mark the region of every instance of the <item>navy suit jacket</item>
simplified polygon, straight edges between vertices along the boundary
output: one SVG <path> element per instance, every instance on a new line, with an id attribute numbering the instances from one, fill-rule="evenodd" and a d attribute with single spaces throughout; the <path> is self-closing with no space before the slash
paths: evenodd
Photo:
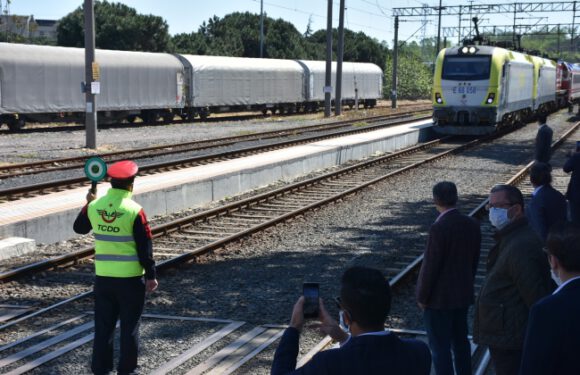
<path id="1" fill-rule="evenodd" d="M 299 369 L 295 369 L 299 346 L 299 331 L 291 327 L 286 329 L 275 354 L 271 372 L 272 375 L 293 374 L 305 374 L 354 375 L 358 374 L 371 375 L 375 374 L 420 375 L 429 375 L 431 364 L 431 356 L 427 345 L 421 341 L 410 339 L 400 339 L 392 332 L 386 335 L 372 335 L 353 337 L 340 348 L 326 350 L 318 353 L 307 363 Z"/>
<path id="2" fill-rule="evenodd" d="M 565 196 L 550 185 L 545 185 L 531 198 L 526 211 L 526 215 L 531 226 L 541 239 L 545 242 L 550 228 L 553 224 L 559 221 L 565 221 L 567 217 L 567 208 Z"/>
<path id="3" fill-rule="evenodd" d="M 572 202 L 580 202 L 580 152 L 576 152 L 566 161 L 563 167 L 564 172 L 568 173 L 572 172 L 566 195 L 567 199 Z"/>
<path id="4" fill-rule="evenodd" d="M 580 279 L 576 279 L 563 287 L 558 293 L 543 298 L 532 307 L 528 324 L 520 373 L 522 375 L 557 375 L 580 374 Z"/>
<path id="5" fill-rule="evenodd" d="M 551 157 L 551 145 L 553 133 L 552 129 L 546 125 L 543 125 L 539 127 L 536 138 L 535 160 L 546 163 L 548 163 Z"/>

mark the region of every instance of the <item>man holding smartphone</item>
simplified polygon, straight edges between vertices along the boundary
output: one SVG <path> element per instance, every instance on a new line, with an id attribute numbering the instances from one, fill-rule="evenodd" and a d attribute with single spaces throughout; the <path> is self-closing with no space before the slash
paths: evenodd
<path id="1" fill-rule="evenodd" d="M 572 173 L 566 194 L 566 197 L 569 203 L 570 218 L 571 222 L 580 223 L 580 141 L 576 141 L 576 148 L 574 153 L 568 152 L 568 158 L 563 167 L 564 172 L 568 173 Z"/>
<path id="2" fill-rule="evenodd" d="M 318 326 L 321 332 L 330 336 L 340 343 L 340 348 L 327 350 L 317 353 L 309 362 L 299 369 L 295 369 L 299 346 L 299 337 L 304 325 L 304 312 L 305 296 L 300 297 L 294 306 L 290 323 L 284 334 L 276 351 L 271 371 L 271 375 L 292 374 L 363 374 L 367 375 L 378 374 L 429 375 L 431 365 L 431 355 L 426 344 L 417 340 L 400 338 L 383 327 L 391 306 L 391 293 L 389 284 L 379 270 L 363 267 L 353 267 L 346 270 L 342 277 L 340 296 L 337 300 L 345 324 L 348 328 L 348 333 L 342 330 L 337 322 L 329 314 L 325 308 L 322 299 L 319 300 Z"/>

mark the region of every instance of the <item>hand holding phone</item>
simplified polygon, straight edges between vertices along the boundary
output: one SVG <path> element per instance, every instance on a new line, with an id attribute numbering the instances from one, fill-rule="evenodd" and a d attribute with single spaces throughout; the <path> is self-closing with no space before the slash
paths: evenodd
<path id="1" fill-rule="evenodd" d="M 319 283 L 305 282 L 303 286 L 304 305 L 303 312 L 304 318 L 314 318 L 318 317 L 319 313 Z"/>

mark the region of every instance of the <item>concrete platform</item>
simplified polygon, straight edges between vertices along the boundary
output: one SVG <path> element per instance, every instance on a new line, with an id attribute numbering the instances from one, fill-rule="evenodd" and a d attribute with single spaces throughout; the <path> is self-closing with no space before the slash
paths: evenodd
<path id="1" fill-rule="evenodd" d="M 362 159 L 378 152 L 390 152 L 426 141 L 432 137 L 431 122 L 426 120 L 367 133 L 348 136 L 226 161 L 148 176 L 138 177 L 135 182 L 134 199 L 143 206 L 148 217 L 168 214 L 189 208 L 198 207 L 220 199 L 233 196 L 282 180 L 290 180 L 317 170 L 339 165 L 349 161 Z M 31 238 L 41 243 L 52 243 L 68 239 L 75 236 L 71 226 L 80 209 L 85 203 L 87 188 L 79 188 L 52 194 L 0 204 L 0 237 L 17 236 Z M 109 185 L 100 183 L 98 191 L 99 196 L 105 193 Z"/>
<path id="2" fill-rule="evenodd" d="M 0 239 L 0 260 L 3 260 L 18 256 L 35 251 L 36 249 L 36 244 L 35 240 L 26 238 L 16 237 L 10 237 L 8 238 Z"/>

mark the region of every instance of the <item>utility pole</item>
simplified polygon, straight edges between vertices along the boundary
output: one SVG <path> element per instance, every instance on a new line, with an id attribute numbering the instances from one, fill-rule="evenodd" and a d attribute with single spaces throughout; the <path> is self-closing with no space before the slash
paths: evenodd
<path id="1" fill-rule="evenodd" d="M 442 4 L 442 0 L 439 0 L 438 17 L 438 26 L 437 41 L 437 45 L 436 56 L 438 55 L 440 48 L 440 44 L 441 26 L 441 22 Z"/>
<path id="2" fill-rule="evenodd" d="M 560 24 L 558 24 L 557 31 L 557 50 L 559 56 L 560 54 Z"/>
<path id="3" fill-rule="evenodd" d="M 395 24 L 394 31 L 395 33 L 394 38 L 393 57 L 392 80 L 392 92 L 391 90 L 392 107 L 393 109 L 397 108 L 397 76 L 398 54 L 398 38 L 399 20 L 399 16 L 395 16 Z"/>
<path id="4" fill-rule="evenodd" d="M 325 117 L 331 117 L 331 95 L 332 89 L 331 84 L 332 62 L 332 10 L 333 2 L 332 0 L 328 0 L 327 21 L 327 34 L 326 57 L 326 68 L 324 94 L 325 92 Z"/>
<path id="5" fill-rule="evenodd" d="M 261 0 L 260 22 L 260 58 L 263 58 L 263 49 L 264 31 L 264 23 L 263 4 L 263 0 Z"/>
<path id="6" fill-rule="evenodd" d="M 458 45 L 462 44 L 461 43 L 461 39 L 462 33 L 461 33 L 462 11 L 462 7 L 460 4 L 459 13 L 459 26 Z"/>
<path id="7" fill-rule="evenodd" d="M 344 22 L 345 0 L 340 0 L 339 23 L 338 35 L 337 60 L 336 84 L 335 103 L 335 115 L 337 116 L 341 115 L 342 105 L 341 101 L 342 101 L 341 91 L 342 89 L 342 68 L 343 62 L 344 40 Z"/>
<path id="8" fill-rule="evenodd" d="M 571 35 L 571 52 L 574 53 L 575 53 L 575 44 L 574 40 L 575 36 L 575 28 L 576 8 L 576 1 L 574 1 L 573 4 L 572 26 Z"/>
<path id="9" fill-rule="evenodd" d="M 86 148 L 97 149 L 97 143 L 96 136 L 97 130 L 97 122 L 96 93 L 100 90 L 93 83 L 99 78 L 98 66 L 95 61 L 95 38 L 94 15 L 94 7 L 93 0 L 84 0 L 85 45 L 85 86 L 84 84 L 86 103 L 86 114 L 85 118 L 86 144 Z"/>

